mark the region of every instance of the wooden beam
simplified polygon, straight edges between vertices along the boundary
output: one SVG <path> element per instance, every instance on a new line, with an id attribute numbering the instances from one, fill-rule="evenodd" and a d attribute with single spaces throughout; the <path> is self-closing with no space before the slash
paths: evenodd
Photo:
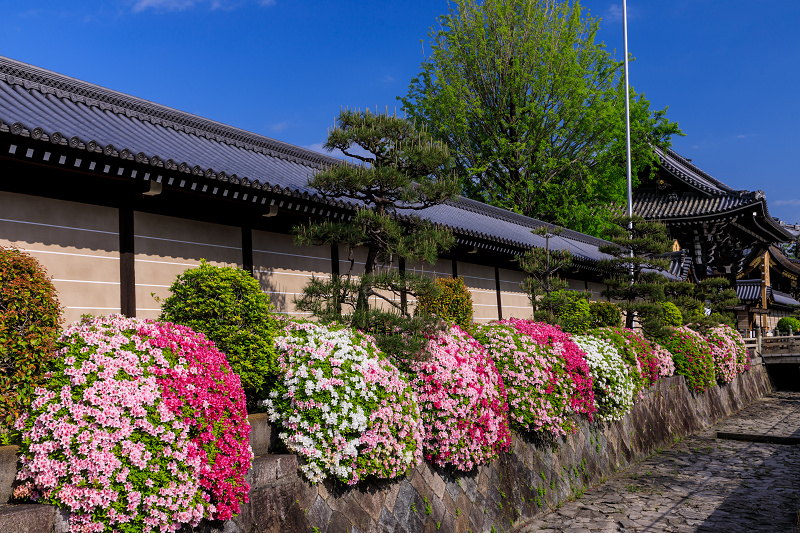
<path id="1" fill-rule="evenodd" d="M 135 281 L 134 246 L 134 212 L 132 208 L 128 203 L 119 207 L 119 238 L 120 260 L 120 306 L 122 314 L 129 317 L 136 317 Z"/>

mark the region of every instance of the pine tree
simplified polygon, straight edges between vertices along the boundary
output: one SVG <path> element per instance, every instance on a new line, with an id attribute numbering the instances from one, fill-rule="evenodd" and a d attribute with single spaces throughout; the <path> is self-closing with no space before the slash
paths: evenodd
<path id="1" fill-rule="evenodd" d="M 357 163 L 345 162 L 327 167 L 308 180 L 310 185 L 325 197 L 352 201 L 357 207 L 350 220 L 311 222 L 294 228 L 295 242 L 302 245 L 345 245 L 350 263 L 348 271 L 327 280 L 315 278 L 304 288 L 304 295 L 295 302 L 298 307 L 325 321 L 339 321 L 371 332 L 389 342 L 394 332 L 405 327 L 424 327 L 419 320 L 415 321 L 406 303 L 405 295 L 435 290 L 431 281 L 423 277 L 401 272 L 391 266 L 398 260 L 435 262 L 439 254 L 455 244 L 451 232 L 417 216 L 416 212 L 444 202 L 458 193 L 458 179 L 451 169 L 451 159 L 447 146 L 432 139 L 425 129 L 387 113 L 362 112 L 345 109 L 340 114 L 324 146 L 328 151 L 338 149 Z M 364 270 L 359 276 L 355 271 L 355 252 L 360 249 L 366 252 Z M 369 301 L 383 301 L 383 311 Z"/>
<path id="2" fill-rule="evenodd" d="M 659 316 L 663 312 L 658 302 L 665 300 L 664 285 L 669 280 L 661 273 L 669 268 L 669 260 L 658 257 L 671 249 L 672 240 L 668 236 L 666 227 L 659 222 L 648 221 L 638 215 L 614 217 L 612 229 L 608 233 L 607 240 L 614 244 L 601 246 L 598 250 L 613 257 L 602 260 L 598 266 L 610 276 L 604 282 L 610 287 L 602 294 L 610 299 L 618 300 L 620 306 L 626 313 L 626 327 L 633 328 L 635 318 L 638 314 L 642 327 L 647 331 L 660 332 Z"/>
<path id="3" fill-rule="evenodd" d="M 563 233 L 564 227 L 549 226 L 541 226 L 531 232 L 545 238 L 545 248 L 530 248 L 521 256 L 517 256 L 519 267 L 529 275 L 522 283 L 522 287 L 528 295 L 533 309 L 534 319 L 543 320 L 549 323 L 554 323 L 557 310 L 565 304 L 562 291 L 568 287 L 567 281 L 562 279 L 556 274 L 561 270 L 572 265 L 572 254 L 567 250 L 551 250 L 550 245 L 550 239 Z"/>

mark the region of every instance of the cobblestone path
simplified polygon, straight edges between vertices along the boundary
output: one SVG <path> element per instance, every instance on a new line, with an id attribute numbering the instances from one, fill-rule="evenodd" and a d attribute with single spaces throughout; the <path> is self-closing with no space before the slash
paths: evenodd
<path id="1" fill-rule="evenodd" d="M 727 533 L 752 532 L 779 533 L 800 532 L 800 446 L 717 439 L 717 432 L 790 437 L 800 438 L 800 393 L 776 392 L 701 433 L 679 442 L 587 492 L 576 501 L 567 502 L 557 510 L 532 521 L 518 529 L 518 533 L 597 532 L 658 533 L 720 532 Z"/>

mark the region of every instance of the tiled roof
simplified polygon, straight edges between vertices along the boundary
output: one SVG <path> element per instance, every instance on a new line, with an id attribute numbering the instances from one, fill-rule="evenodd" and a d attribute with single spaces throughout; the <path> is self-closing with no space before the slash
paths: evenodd
<path id="1" fill-rule="evenodd" d="M 266 191 L 341 205 L 339 201 L 323 199 L 307 185 L 308 177 L 325 165 L 341 163 L 338 159 L 265 137 L 0 56 L 0 132 L 28 137 L 38 142 L 59 144 L 72 150 L 91 152 L 192 175 L 201 180 L 228 182 Z M 454 230 L 461 242 L 469 243 L 471 238 L 497 243 L 496 249 L 506 251 L 544 246 L 544 238 L 531 233 L 530 229 L 546 224 L 541 221 L 463 198 L 421 211 L 423 217 Z M 606 241 L 572 231 L 550 240 L 550 247 L 570 250 L 580 260 L 595 262 L 605 257 L 597 248 Z"/>
<path id="2" fill-rule="evenodd" d="M 757 220 L 753 221 L 750 229 L 762 235 L 761 239 L 768 241 L 787 241 L 794 237 L 777 221 L 770 216 L 763 191 L 736 190 L 728 186 L 701 170 L 690 161 L 670 149 L 664 150 L 654 147 L 661 169 L 669 173 L 686 186 L 684 190 L 651 191 L 646 189 L 634 191 L 633 204 L 633 211 L 646 218 L 662 220 L 667 223 L 674 222 L 689 222 L 703 218 L 711 218 L 722 217 L 752 208 L 757 212 Z"/>
<path id="3" fill-rule="evenodd" d="M 633 208 L 634 212 L 646 218 L 656 218 L 663 219 L 691 217 L 712 214 L 720 214 L 758 203 L 752 196 L 707 196 L 694 193 L 685 193 L 680 196 L 676 194 L 651 193 L 639 192 L 634 197 Z"/>
<path id="4" fill-rule="evenodd" d="M 761 280 L 738 280 L 736 289 L 739 300 L 745 302 L 758 302 L 761 298 Z M 775 290 L 769 286 L 767 288 L 767 297 L 776 305 L 786 307 L 800 306 L 800 302 L 796 300 L 789 294 Z"/>
<path id="5" fill-rule="evenodd" d="M 721 195 L 733 193 L 748 192 L 735 190 L 714 178 L 694 165 L 690 160 L 678 154 L 671 149 L 664 150 L 658 147 L 654 147 L 654 151 L 660 160 L 662 168 L 666 169 L 686 183 L 691 185 L 696 188 L 710 194 Z"/>
<path id="6" fill-rule="evenodd" d="M 753 301 L 760 300 L 761 296 L 761 280 L 737 280 L 736 290 L 739 300 L 744 301 Z M 768 291 L 771 291 L 771 287 L 768 287 Z"/>

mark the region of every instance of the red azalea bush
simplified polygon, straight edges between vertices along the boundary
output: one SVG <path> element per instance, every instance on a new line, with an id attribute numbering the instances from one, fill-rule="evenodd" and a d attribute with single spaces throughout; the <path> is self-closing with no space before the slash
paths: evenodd
<path id="1" fill-rule="evenodd" d="M 474 466 L 496 459 L 500 450 L 508 450 L 511 443 L 511 436 L 508 425 L 508 405 L 503 381 L 494 363 L 478 342 L 457 326 L 453 326 L 448 330 L 430 338 L 426 346 L 427 360 L 419 360 L 411 363 L 412 386 L 416 389 L 423 420 L 424 433 L 423 444 L 425 457 L 438 466 L 452 465 L 459 470 L 470 471 Z"/>
<path id="2" fill-rule="evenodd" d="M 679 328 L 670 328 L 671 332 L 658 339 L 660 344 L 672 354 L 675 367 L 675 373 L 684 376 L 690 391 L 704 392 L 706 388 L 715 384 L 715 370 L 712 352 L 710 346 L 703 336 L 687 327 L 683 326 Z"/>
<path id="3" fill-rule="evenodd" d="M 535 431 L 548 431 L 557 436 L 574 432 L 576 427 L 573 419 L 568 416 L 572 413 L 571 401 L 574 391 L 574 382 L 564 378 L 566 371 L 565 363 L 548 344 L 540 344 L 511 325 L 492 323 L 476 327 L 475 337 L 495 362 L 502 377 L 508 397 L 510 421 L 518 428 Z"/>
<path id="4" fill-rule="evenodd" d="M 597 409 L 594 398 L 592 376 L 585 355 L 571 339 L 569 334 L 563 331 L 559 327 L 530 320 L 512 318 L 507 320 L 499 321 L 498 324 L 510 325 L 531 338 L 538 344 L 545 346 L 563 361 L 563 378 L 571 382 L 572 396 L 570 400 L 570 406 L 575 413 L 586 414 L 592 419 L 592 415 Z"/>
<path id="5" fill-rule="evenodd" d="M 30 416 L 17 422 L 23 436 L 18 479 L 25 482 L 15 494 L 69 508 L 72 532 L 178 530 L 185 524 L 196 525 L 203 518 L 226 520 L 239 511 L 240 502 L 247 502 L 249 487 L 244 478 L 252 461 L 244 394 L 238 377 L 231 370 L 223 354 L 202 335 L 182 326 L 117 316 L 93 318 L 68 327 L 58 342 L 59 350 L 47 383 L 36 390 Z"/>
<path id="6" fill-rule="evenodd" d="M 725 383 L 731 382 L 736 376 L 749 368 L 749 360 L 746 347 L 740 334 L 729 326 L 721 324 L 706 332 L 705 339 L 708 343 L 712 352 L 716 377 L 718 381 Z"/>

